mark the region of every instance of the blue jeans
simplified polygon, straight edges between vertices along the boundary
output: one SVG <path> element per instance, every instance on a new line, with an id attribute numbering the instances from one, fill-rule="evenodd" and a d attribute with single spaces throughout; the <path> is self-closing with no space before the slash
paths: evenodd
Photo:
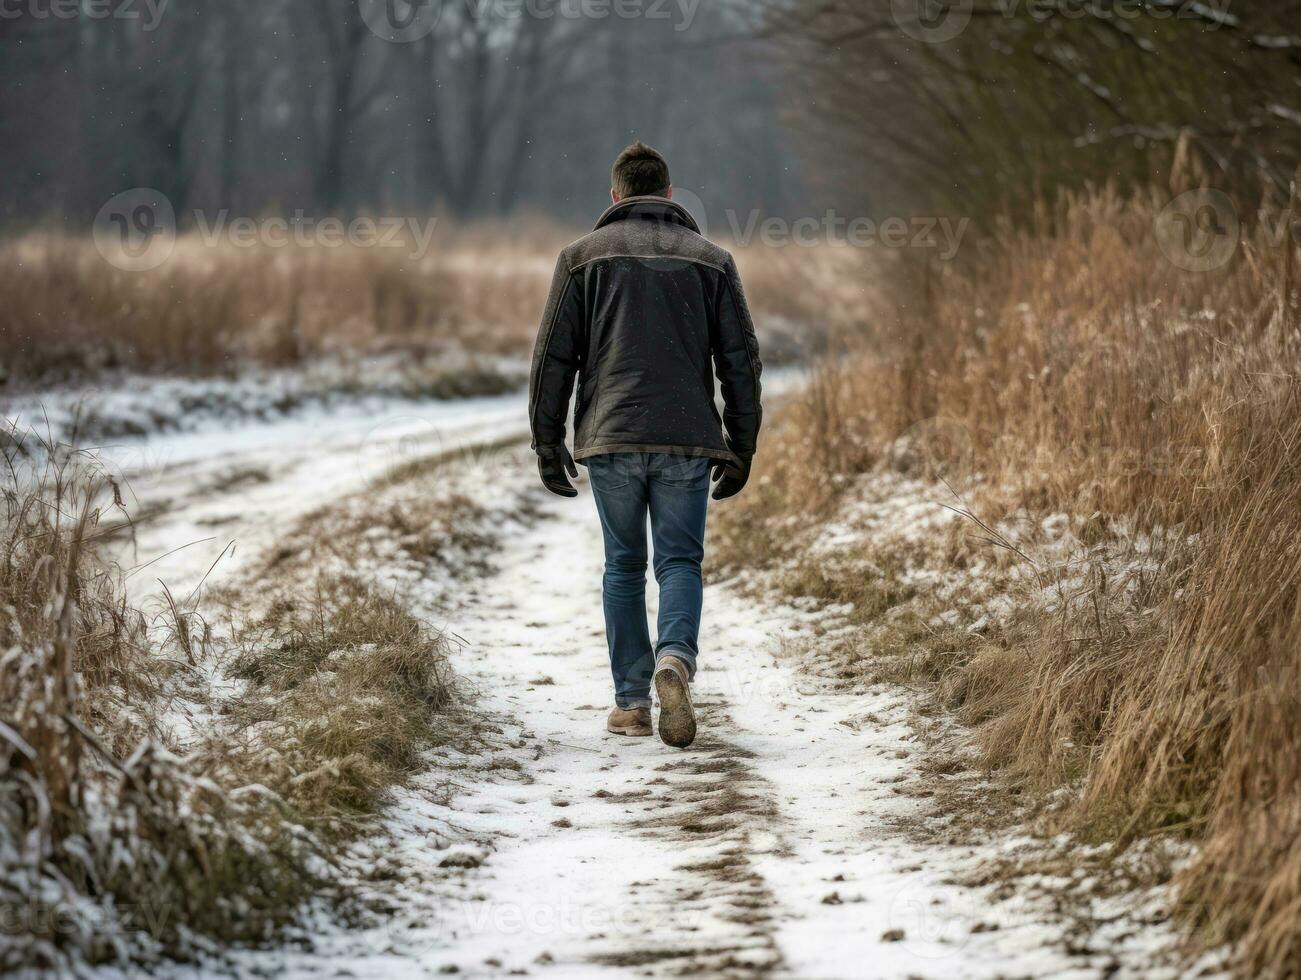
<path id="1" fill-rule="evenodd" d="M 585 459 L 602 525 L 606 561 L 603 582 L 603 604 L 610 661 L 619 708 L 651 706 L 650 688 L 656 660 L 668 652 L 684 661 L 694 678 L 703 595 L 701 575 L 711 459 L 655 453 L 611 453 Z M 653 648 L 649 639 L 645 599 L 647 552 L 646 522 L 649 513 L 655 574 L 660 589 L 657 640 Z"/>

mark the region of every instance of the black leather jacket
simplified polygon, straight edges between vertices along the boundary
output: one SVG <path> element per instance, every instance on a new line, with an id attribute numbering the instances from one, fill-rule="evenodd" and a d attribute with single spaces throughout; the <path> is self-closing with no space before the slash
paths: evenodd
<path id="1" fill-rule="evenodd" d="M 561 251 L 534 352 L 530 384 L 529 410 L 534 450 L 562 445 L 574 379 L 578 376 L 574 455 L 576 460 L 611 452 L 660 452 L 725 459 L 753 456 L 761 423 L 760 360 L 756 336 L 733 257 L 701 236 L 693 218 L 684 208 L 662 197 L 635 197 L 619 202 L 606 211 L 592 232 Z M 724 409 L 721 419 L 714 402 L 714 371 L 721 387 Z"/>

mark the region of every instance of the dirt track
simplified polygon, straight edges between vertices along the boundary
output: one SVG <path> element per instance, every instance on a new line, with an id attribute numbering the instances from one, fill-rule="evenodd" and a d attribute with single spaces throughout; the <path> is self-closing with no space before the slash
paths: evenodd
<path id="1" fill-rule="evenodd" d="M 885 977 L 1102 976 L 1118 963 L 1107 949 L 1067 951 L 1067 923 L 1027 897 L 994 903 L 986 891 L 961 887 L 954 879 L 1001 850 L 997 840 L 978 850 L 918 841 L 904 827 L 927 816 L 926 801 L 899 791 L 918 776 L 908 717 L 910 693 L 893 687 L 853 696 L 825 689 L 798 666 L 821 616 L 760 603 L 719 584 L 708 586 L 697 697 L 703 723 L 700 739 L 686 752 L 603 732 L 610 696 L 599 596 L 602 559 L 594 509 L 585 484 L 578 500 L 562 500 L 535 490 L 528 464 L 507 463 L 493 473 L 536 503 L 528 519 L 504 528 L 492 573 L 469 586 L 451 609 L 413 587 L 408 602 L 465 640 L 453 663 L 474 688 L 491 737 L 483 754 L 437 753 L 416 785 L 398 793 L 381 832 L 353 856 L 392 913 L 361 928 L 345 929 L 325 917 L 284 950 L 226 951 L 199 971 L 402 977 L 452 972 L 472 976 L 706 976 Z M 244 556 L 274 546 L 279 532 L 293 517 L 357 491 L 385 465 L 509 435 L 513 405 L 506 399 L 453 417 L 337 420 L 310 439 L 293 427 L 252 440 L 226 439 L 168 460 L 165 445 L 140 496 L 155 495 L 160 514 L 141 533 L 141 561 L 198 537 L 215 536 L 150 568 L 186 586 L 201 575 L 225 540 L 235 540 Z M 458 467 L 439 479 L 439 492 L 474 493 L 474 467 Z"/>

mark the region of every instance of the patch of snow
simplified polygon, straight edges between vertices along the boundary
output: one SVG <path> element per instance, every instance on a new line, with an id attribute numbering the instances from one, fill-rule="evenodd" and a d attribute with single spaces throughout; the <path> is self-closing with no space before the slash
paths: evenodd
<path id="1" fill-rule="evenodd" d="M 496 374 L 504 386 L 523 389 L 529 366 L 519 358 L 470 356 L 450 351 L 434 363 L 414 368 L 405 360 L 386 356 L 347 362 L 328 360 L 293 369 L 248 371 L 237 377 L 194 378 L 129 374 L 104 376 L 83 384 L 64 384 L 45 389 L 7 393 L 0 400 L 6 428 L 29 429 L 67 443 L 76 435 L 80 444 L 127 440 L 160 433 L 256 433 L 260 427 L 285 419 L 343 417 L 364 413 L 385 416 L 433 400 L 441 385 L 454 392 L 456 375 L 472 371 Z"/>

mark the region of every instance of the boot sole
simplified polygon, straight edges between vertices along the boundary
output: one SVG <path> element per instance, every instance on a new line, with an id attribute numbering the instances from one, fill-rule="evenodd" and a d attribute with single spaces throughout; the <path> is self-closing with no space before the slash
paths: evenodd
<path id="1" fill-rule="evenodd" d="M 693 742 L 696 735 L 697 727 L 689 687 L 676 670 L 669 666 L 655 671 L 654 680 L 660 703 L 659 724 L 659 736 L 664 743 L 672 747 L 685 748 Z"/>
<path id="2" fill-rule="evenodd" d="M 648 726 L 617 726 L 607 725 L 607 730 L 609 733 L 626 736 L 639 737 L 649 736 L 653 734 L 652 728 Z"/>

